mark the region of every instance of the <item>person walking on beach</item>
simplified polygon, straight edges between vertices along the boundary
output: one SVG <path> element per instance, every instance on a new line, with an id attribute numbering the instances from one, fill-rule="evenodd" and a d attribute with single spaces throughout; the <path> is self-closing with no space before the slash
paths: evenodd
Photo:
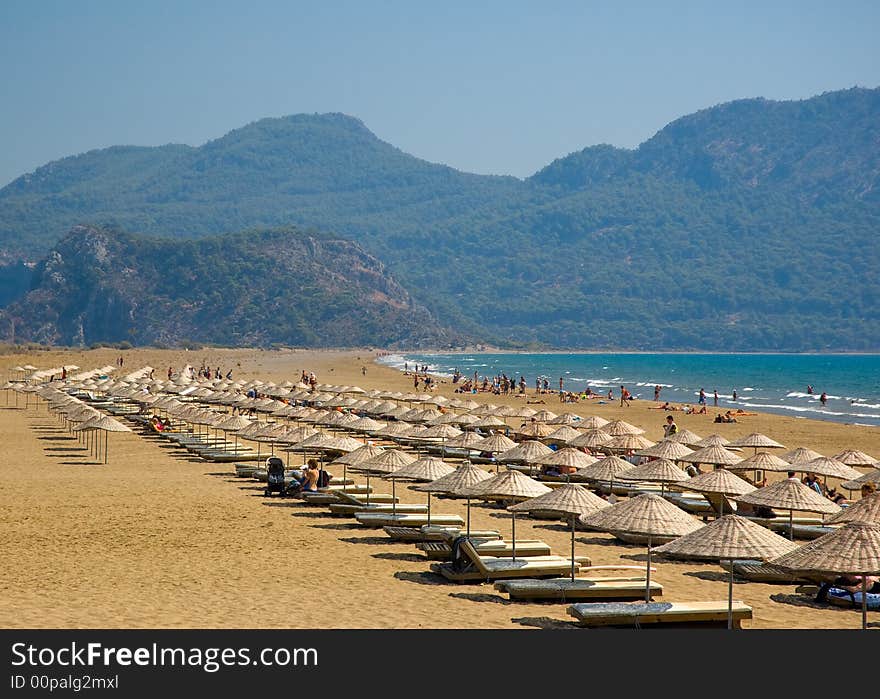
<path id="1" fill-rule="evenodd" d="M 629 407 L 630 405 L 629 401 L 630 395 L 629 391 L 622 384 L 620 387 L 621 391 L 620 398 L 620 407 L 624 406 Z"/>
<path id="2" fill-rule="evenodd" d="M 714 406 L 717 407 L 718 405 L 718 397 L 717 390 L 716 388 L 713 392 Z"/>
<path id="3" fill-rule="evenodd" d="M 701 406 L 705 406 L 706 404 L 706 395 L 704 390 L 701 386 L 701 388 L 699 392 L 699 398 L 698 402 Z"/>

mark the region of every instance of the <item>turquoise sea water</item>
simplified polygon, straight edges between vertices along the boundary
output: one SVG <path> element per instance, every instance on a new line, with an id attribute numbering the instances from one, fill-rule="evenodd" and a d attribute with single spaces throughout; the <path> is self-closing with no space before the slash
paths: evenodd
<path id="1" fill-rule="evenodd" d="M 432 373 L 451 376 L 457 367 L 465 377 L 472 377 L 475 371 L 490 378 L 503 372 L 518 379 L 525 375 L 528 391 L 534 391 L 536 377 L 547 377 L 551 389 L 558 390 L 560 376 L 566 390 L 579 391 L 589 385 L 594 391 L 605 393 L 612 387 L 617 398 L 622 383 L 639 399 L 653 401 L 655 384 L 661 384 L 660 400 L 696 404 L 701 386 L 706 391 L 709 411 L 713 410 L 713 391 L 718 390 L 718 409 L 738 408 L 776 413 L 799 417 L 875 426 L 880 426 L 880 355 L 676 354 L 411 354 L 386 356 L 382 362 L 403 369 L 405 363 L 427 365 Z M 827 393 L 827 404 L 824 408 L 818 399 L 823 391 Z M 814 394 L 807 394 L 807 385 L 813 385 Z M 732 399 L 734 389 L 737 393 L 737 402 Z"/>

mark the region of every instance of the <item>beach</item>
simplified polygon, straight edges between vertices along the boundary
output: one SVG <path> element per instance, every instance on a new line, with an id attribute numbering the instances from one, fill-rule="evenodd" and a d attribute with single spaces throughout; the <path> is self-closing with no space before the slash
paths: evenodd
<path id="1" fill-rule="evenodd" d="M 8 392 L 0 398 L 0 438 L 4 447 L 0 479 L 0 516 L 5 535 L 0 542 L 0 627 L 18 628 L 575 628 L 564 603 L 511 603 L 489 584 L 453 584 L 429 572 L 429 562 L 412 544 L 394 543 L 382 531 L 361 528 L 353 519 L 330 517 L 325 508 L 307 506 L 299 500 L 263 498 L 263 484 L 235 477 L 234 465 L 199 461 L 166 443 L 133 433 L 109 434 L 109 464 L 99 464 L 39 401 L 25 408 L 25 397 Z M 12 367 L 29 363 L 40 368 L 74 364 L 85 370 L 114 364 L 120 355 L 125 363 L 114 376 L 152 365 L 156 378 L 166 379 L 166 370 L 206 364 L 235 379 L 297 382 L 303 370 L 314 372 L 319 383 L 412 391 L 412 378 L 376 362 L 377 351 L 214 349 L 196 350 L 102 349 L 85 351 L 44 351 L 0 356 L 0 373 L 6 380 Z M 714 424 L 712 411 L 707 415 L 674 413 L 678 427 L 705 435 L 718 433 L 730 439 L 759 431 L 792 449 L 803 445 L 829 456 L 849 448 L 880 456 L 880 429 L 767 414 L 742 417 L 737 424 Z M 753 619 L 743 623 L 746 628 L 857 628 L 859 611 L 818 606 L 789 586 L 737 582 L 733 597 L 753 607 Z M 727 600 L 727 576 L 718 565 L 656 560 L 652 578 L 664 586 L 663 601 Z M 544 399 L 546 409 L 628 421 L 645 429 L 648 439 L 660 440 L 665 414 L 651 401 L 636 401 L 629 407 L 591 402 L 563 405 L 554 393 L 535 396 L 532 384 L 527 399 Z M 575 554 L 591 556 L 593 564 L 643 564 L 645 547 L 624 545 L 607 534 L 579 531 Z M 524 517 L 517 517 L 517 537 L 545 540 L 555 553 L 568 554 L 569 530 L 561 523 Z M 473 506 L 472 527 L 510 533 L 510 515 L 499 507 Z M 464 500 L 434 498 L 432 512 L 465 515 Z M 523 405 L 523 398 L 482 394 L 464 397 L 500 405 Z M 402 502 L 425 503 L 425 495 L 397 486 Z M 435 393 L 452 398 L 454 385 L 444 380 Z M 376 490 L 390 493 L 390 484 L 380 484 Z"/>

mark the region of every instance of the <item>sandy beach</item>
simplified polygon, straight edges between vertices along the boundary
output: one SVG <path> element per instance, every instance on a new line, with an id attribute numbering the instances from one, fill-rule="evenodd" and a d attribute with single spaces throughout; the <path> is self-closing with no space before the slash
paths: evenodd
<path id="1" fill-rule="evenodd" d="M 429 563 L 413 545 L 392 542 L 381 530 L 365 530 L 351 519 L 330 517 L 325 508 L 310 507 L 295 499 L 266 499 L 259 482 L 235 478 L 233 465 L 203 462 L 164 442 L 132 433 L 110 434 L 109 464 L 99 464 L 44 406 L 9 392 L 0 397 L 0 437 L 4 450 L 0 468 L 0 518 L 5 535 L 0 540 L 0 627 L 18 628 L 574 628 L 564 603 L 511 603 L 489 584 L 452 584 L 429 572 Z M 86 370 L 125 360 L 121 375 L 150 364 L 164 380 L 168 367 L 208 364 L 243 380 L 297 381 L 302 370 L 313 371 L 321 383 L 412 391 L 412 379 L 375 362 L 375 351 L 149 350 L 102 350 L 52 351 L 0 356 L 0 375 L 6 380 L 12 367 L 29 363 L 41 368 L 73 363 Z M 804 445 L 829 456 L 849 448 L 880 456 L 880 429 L 763 414 L 741 418 L 737 424 L 713 424 L 711 415 L 676 414 L 677 425 L 704 435 L 718 432 L 729 439 L 761 431 L 792 449 Z M 753 607 L 754 617 L 745 628 L 857 628 L 861 621 L 857 610 L 819 607 L 789 586 L 736 583 L 733 596 Z M 664 601 L 727 600 L 727 579 L 719 565 L 657 560 L 654 578 L 664 586 Z M 592 402 L 562 405 L 554 394 L 542 395 L 549 410 L 624 419 L 645 429 L 648 439 L 661 439 L 664 413 L 650 408 L 652 401 L 635 401 L 629 408 Z M 607 534 L 578 532 L 576 554 L 590 556 L 594 564 L 643 563 L 645 547 L 623 545 Z M 517 537 L 543 539 L 556 553 L 567 554 L 570 535 L 562 523 L 523 517 L 517 519 Z M 510 515 L 500 508 L 480 504 L 472 509 L 473 526 L 510 534 Z M 465 514 L 464 500 L 434 499 L 433 512 Z M 478 393 L 476 401 L 521 406 L 523 399 Z M 397 488 L 402 502 L 425 503 L 425 494 Z M 443 382 L 436 393 L 452 398 L 453 384 Z M 868 621 L 880 626 L 880 613 L 871 612 Z M 376 489 L 390 493 L 390 483 Z"/>

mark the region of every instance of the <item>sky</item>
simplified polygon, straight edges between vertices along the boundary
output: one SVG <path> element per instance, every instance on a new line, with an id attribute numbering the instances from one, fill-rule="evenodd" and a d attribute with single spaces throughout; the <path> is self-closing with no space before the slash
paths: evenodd
<path id="1" fill-rule="evenodd" d="M 413 155 L 470 172 L 526 177 L 558 158 L 597 143 L 633 148 L 676 118 L 720 103 L 742 98 L 801 99 L 834 89 L 880 86 L 880 1 L 849 1 L 627 2 L 480 0 L 435 2 L 362 0 L 212 2 L 0 0 L 0 187 L 51 160 L 113 145 L 202 144 L 259 118 L 299 113 L 342 112 L 360 118 L 378 137 Z"/>

